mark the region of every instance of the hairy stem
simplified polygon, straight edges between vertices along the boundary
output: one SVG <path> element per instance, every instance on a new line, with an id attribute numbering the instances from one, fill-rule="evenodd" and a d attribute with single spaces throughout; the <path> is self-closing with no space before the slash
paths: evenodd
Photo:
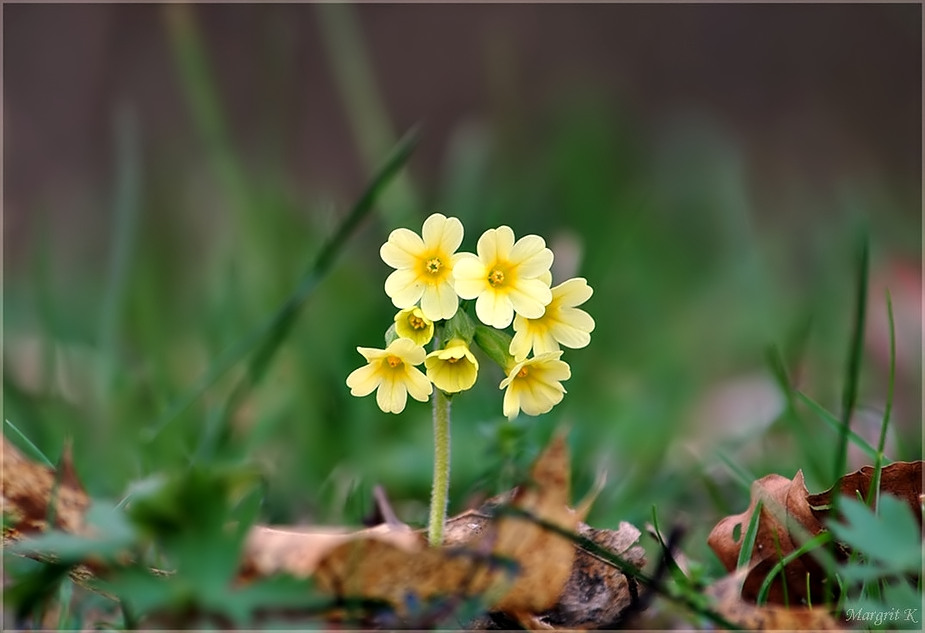
<path id="1" fill-rule="evenodd" d="M 442 544 L 447 512 L 450 462 L 450 399 L 439 389 L 435 389 L 433 400 L 434 446 L 434 468 L 428 534 L 428 540 L 431 546 L 438 546 Z"/>

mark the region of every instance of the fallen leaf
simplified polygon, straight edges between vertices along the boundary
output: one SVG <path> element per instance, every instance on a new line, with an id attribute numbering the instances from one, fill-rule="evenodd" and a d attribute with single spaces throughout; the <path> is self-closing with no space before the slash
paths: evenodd
<path id="1" fill-rule="evenodd" d="M 837 623 L 830 613 L 822 608 L 798 607 L 786 607 L 774 604 L 759 606 L 742 598 L 743 586 L 753 569 L 748 567 L 744 567 L 713 584 L 704 591 L 712 600 L 712 609 L 730 622 L 746 630 L 837 630 L 845 628 Z"/>
<path id="2" fill-rule="evenodd" d="M 478 511 L 468 511 L 448 521 L 445 546 L 434 549 L 422 543 L 409 550 L 364 536 L 336 547 L 320 561 L 316 575 L 319 587 L 338 596 L 388 601 L 399 614 L 408 613 L 408 606 L 439 597 L 459 599 L 482 595 L 490 609 L 503 612 L 530 628 L 548 628 L 553 620 L 578 619 L 580 597 L 560 602 L 564 589 L 587 590 L 591 581 L 598 580 L 597 601 L 612 600 L 608 614 L 631 600 L 623 574 L 585 552 L 580 552 L 569 538 L 541 526 L 527 517 L 495 512 L 506 503 L 519 510 L 568 532 L 580 531 L 592 499 L 585 500 L 577 509 L 570 508 L 570 462 L 564 436 L 557 435 L 531 468 L 531 481 L 508 494 L 489 501 Z M 633 547 L 640 533 L 626 523 L 619 531 L 594 531 L 584 525 L 585 535 L 618 554 L 628 554 L 634 564 L 644 564 L 642 549 Z"/>
<path id="3" fill-rule="evenodd" d="M 580 628 L 609 628 L 620 620 L 626 609 L 635 603 L 640 592 L 634 580 L 612 564 L 579 547 L 570 576 L 554 607 L 539 616 L 540 620 L 556 627 L 573 629 Z M 580 522 L 577 533 L 640 569 L 646 564 L 645 551 L 638 543 L 640 532 L 636 527 L 626 522 L 620 522 L 618 530 L 594 529 Z"/>
<path id="4" fill-rule="evenodd" d="M 722 519 L 709 534 L 708 543 L 729 572 L 735 570 L 746 531 L 759 500 L 762 504 L 754 549 L 749 559 L 749 571 L 743 583 L 742 599 L 754 601 L 766 576 L 782 557 L 788 555 L 809 539 L 825 530 L 824 522 L 829 518 L 833 493 L 838 491 L 853 498 L 859 493 L 866 497 L 873 475 L 873 469 L 869 466 L 843 477 L 829 490 L 811 496 L 806 488 L 801 470 L 790 480 L 775 473 L 752 483 L 750 506 L 745 512 Z M 768 603 L 791 604 L 806 600 L 817 603 L 825 598 L 824 570 L 809 553 L 792 561 L 772 583 L 767 597 Z M 908 463 L 899 461 L 882 469 L 880 492 L 898 496 L 911 506 L 921 522 L 919 506 L 922 492 L 922 461 Z"/>
<path id="5" fill-rule="evenodd" d="M 882 468 L 880 486 L 881 494 L 887 493 L 904 501 L 922 525 L 921 498 L 922 493 L 923 461 L 913 462 L 894 462 Z M 832 502 L 834 492 L 839 491 L 842 495 L 855 499 L 859 496 L 863 499 L 867 498 L 874 475 L 874 467 L 866 466 L 841 478 L 837 484 L 828 490 L 817 494 L 808 495 L 807 500 L 815 516 L 821 520 L 827 518 Z"/>
<path id="6" fill-rule="evenodd" d="M 241 576 L 268 576 L 278 573 L 284 573 L 303 578 L 313 574 L 322 558 L 339 545 L 360 538 L 379 540 L 407 551 L 418 551 L 423 544 L 422 535 L 408 527 L 395 526 L 385 523 L 365 530 L 353 531 L 337 527 L 280 527 L 255 526 L 250 530 L 245 543 L 242 565 L 244 569 Z"/>
<path id="7" fill-rule="evenodd" d="M 44 531 L 48 528 L 49 506 L 54 496 L 54 526 L 67 532 L 79 533 L 83 527 L 85 514 L 90 504 L 90 500 L 79 481 L 73 466 L 70 445 L 66 446 L 61 459 L 59 473 L 47 466 L 35 463 L 26 457 L 0 433 L 3 460 L 2 469 L 2 495 L 3 511 L 10 521 L 10 527 L 4 531 L 4 539 L 18 539 L 23 535 Z"/>

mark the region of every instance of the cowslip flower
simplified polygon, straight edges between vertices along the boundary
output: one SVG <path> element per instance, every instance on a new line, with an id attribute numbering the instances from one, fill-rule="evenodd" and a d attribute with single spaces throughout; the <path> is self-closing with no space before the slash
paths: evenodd
<path id="1" fill-rule="evenodd" d="M 515 418 L 521 410 L 530 415 L 536 416 L 547 412 L 562 400 L 566 391 L 561 382 L 571 377 L 570 366 L 560 359 L 562 351 L 546 353 L 518 362 L 511 367 L 506 378 L 499 385 L 500 390 L 506 388 L 503 400 L 503 414 L 510 419 Z"/>
<path id="2" fill-rule="evenodd" d="M 536 355 L 560 350 L 560 345 L 573 349 L 584 348 L 590 341 L 590 334 L 596 325 L 593 319 L 586 311 L 577 308 L 591 297 L 593 290 L 584 278 L 573 278 L 551 288 L 552 300 L 546 307 L 544 314 L 539 319 L 529 319 L 520 315 L 515 316 L 513 323 L 515 334 L 511 342 L 509 351 L 518 362 L 525 359 L 531 351 Z"/>
<path id="3" fill-rule="evenodd" d="M 511 324 L 515 312 L 527 318 L 539 318 L 552 297 L 548 282 L 543 279 L 548 273 L 553 260 L 553 252 L 547 248 L 543 239 L 536 235 L 526 235 L 516 242 L 513 230 L 505 225 L 494 229 L 489 229 L 480 238 L 477 244 L 477 256 L 470 253 L 462 253 L 454 268 L 455 290 L 462 299 L 476 299 L 476 314 L 484 324 L 502 329 Z"/>
<path id="4" fill-rule="evenodd" d="M 421 371 L 414 367 L 425 361 L 425 349 L 408 338 L 398 338 L 383 349 L 357 347 L 357 351 L 367 360 L 368 364 L 355 370 L 345 380 L 353 395 L 360 397 L 368 395 L 375 390 L 378 407 L 384 412 L 399 413 L 405 408 L 408 394 L 417 401 L 425 402 L 433 391 L 432 384 Z"/>
<path id="5" fill-rule="evenodd" d="M 413 340 L 417 345 L 424 346 L 432 340 L 434 332 L 434 324 L 432 320 L 428 319 L 423 315 L 423 311 L 419 307 L 416 306 L 399 311 L 394 318 L 395 330 L 399 337 L 407 338 Z"/>
<path id="6" fill-rule="evenodd" d="M 429 353 L 425 359 L 426 374 L 436 387 L 447 393 L 455 393 L 470 389 L 476 381 L 479 366 L 477 360 L 470 350 L 467 344 L 461 339 L 452 339 L 447 343 L 446 348 Z"/>
<path id="7" fill-rule="evenodd" d="M 386 278 L 385 291 L 398 309 L 407 309 L 419 302 L 424 316 L 431 321 L 452 318 L 458 307 L 458 297 L 454 289 L 454 266 L 458 258 L 455 252 L 461 244 L 464 232 L 462 224 L 458 219 L 435 213 L 428 217 L 423 224 L 421 237 L 405 227 L 392 230 L 387 241 L 380 249 L 380 256 L 386 264 L 396 269 Z"/>

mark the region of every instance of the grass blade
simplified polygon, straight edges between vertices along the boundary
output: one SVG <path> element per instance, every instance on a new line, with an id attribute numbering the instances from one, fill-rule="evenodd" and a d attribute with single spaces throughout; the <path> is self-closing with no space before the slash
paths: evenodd
<path id="1" fill-rule="evenodd" d="M 875 512 L 879 512 L 880 487 L 881 475 L 883 464 L 883 455 L 888 427 L 892 409 L 895 383 L 895 325 L 890 291 L 886 289 L 886 299 L 888 318 L 890 349 L 890 359 L 887 396 L 878 443 L 874 469 L 874 475 L 871 482 L 867 497 L 868 505 L 872 502 Z"/>
<path id="2" fill-rule="evenodd" d="M 715 455 L 724 463 L 735 478 L 745 491 L 749 491 L 753 482 L 758 479 L 755 475 L 744 467 L 737 463 L 723 451 L 718 450 Z"/>
<path id="3" fill-rule="evenodd" d="M 231 410 L 245 390 L 257 382 L 269 364 L 282 342 L 288 334 L 301 308 L 328 271 L 348 239 L 372 209 L 381 192 L 408 160 L 418 141 L 418 131 L 414 127 L 399 142 L 349 214 L 344 218 L 335 233 L 322 248 L 314 261 L 290 295 L 277 310 L 264 321 L 221 353 L 190 391 L 176 402 L 158 422 L 145 433 L 145 440 L 153 441 L 169 423 L 182 413 L 222 376 L 259 345 L 248 367 L 246 381 L 238 384 L 229 400 L 226 410 Z"/>
<path id="4" fill-rule="evenodd" d="M 747 565 L 751 557 L 754 547 L 758 530 L 763 503 L 760 499 L 756 504 L 755 508 L 752 513 L 740 550 L 739 556 L 737 562 L 737 569 L 740 569 Z"/>
<path id="5" fill-rule="evenodd" d="M 25 449 L 36 459 L 50 468 L 55 469 L 54 465 L 42 451 L 24 434 L 11 422 L 6 418 L 4 421 L 6 428 L 10 430 L 13 435 L 19 439 Z"/>
<path id="6" fill-rule="evenodd" d="M 185 4 L 168 4 L 163 7 L 167 33 L 172 51 L 180 73 L 195 123 L 208 150 L 212 168 L 216 177 L 228 194 L 230 204 L 234 207 L 240 218 L 246 217 L 250 196 L 244 171 L 232 148 L 228 128 L 203 48 L 202 39 L 197 30 L 193 7 Z"/>
<path id="7" fill-rule="evenodd" d="M 866 314 L 866 305 L 869 269 L 869 241 L 865 233 L 862 240 L 857 272 L 854 322 L 848 357 L 842 400 L 842 425 L 835 465 L 834 480 L 837 481 L 844 473 L 847 461 L 847 453 L 851 419 L 856 405 L 861 361 L 863 348 Z"/>
<path id="8" fill-rule="evenodd" d="M 845 427 L 842 421 L 837 418 L 820 404 L 802 392 L 797 391 L 795 395 L 803 402 L 815 413 L 834 430 L 840 434 Z M 849 429 L 847 431 L 848 437 L 855 445 L 872 459 L 876 459 L 877 454 L 877 450 L 872 446 L 863 438 Z M 886 459 L 884 463 L 890 463 L 890 460 Z"/>
<path id="9" fill-rule="evenodd" d="M 109 258 L 108 277 L 102 307 L 99 336 L 99 344 L 105 363 L 104 385 L 109 389 L 115 374 L 117 340 L 131 259 L 133 254 L 140 207 L 140 154 L 137 121 L 133 110 L 123 108 L 117 113 L 116 128 L 116 190 L 114 194 L 114 238 Z"/>
<path id="10" fill-rule="evenodd" d="M 768 573 L 761 585 L 756 600 L 756 604 L 763 605 L 767 602 L 767 596 L 774 579 L 784 568 L 787 565 L 801 556 L 834 540 L 829 532 L 822 532 L 804 543 L 779 560 L 775 566 Z"/>
<path id="11" fill-rule="evenodd" d="M 356 142 L 368 170 L 372 173 L 380 157 L 396 140 L 386 107 L 376 83 L 365 41 L 360 30 L 355 7 L 346 3 L 319 3 L 313 7 L 319 23 L 321 39 Z M 383 197 L 382 205 L 384 215 L 392 225 L 403 225 L 408 223 L 408 210 L 419 208 L 418 197 L 409 178 L 404 174 L 397 174 L 394 188 Z"/>

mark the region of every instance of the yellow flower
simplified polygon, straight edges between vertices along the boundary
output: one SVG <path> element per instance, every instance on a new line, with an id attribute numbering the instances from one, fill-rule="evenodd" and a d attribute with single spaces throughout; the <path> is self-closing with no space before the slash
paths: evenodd
<path id="1" fill-rule="evenodd" d="M 431 341 L 434 333 L 434 323 L 423 315 L 422 311 L 419 307 L 416 306 L 399 311 L 394 318 L 397 333 L 399 337 L 407 338 L 412 340 L 418 345 L 424 346 Z"/>
<path id="2" fill-rule="evenodd" d="M 521 410 L 530 415 L 536 416 L 547 412 L 562 400 L 566 391 L 560 383 L 570 377 L 570 366 L 560 359 L 562 351 L 541 354 L 533 358 L 516 363 L 509 371 L 507 377 L 500 383 L 499 388 L 507 388 L 503 400 L 503 414 L 510 419 L 515 418 Z"/>
<path id="3" fill-rule="evenodd" d="M 399 309 L 409 309 L 418 302 L 425 317 L 432 321 L 452 318 L 458 307 L 458 297 L 454 289 L 454 264 L 458 257 L 455 253 L 463 240 L 463 226 L 459 219 L 436 213 L 426 219 L 422 228 L 422 237 L 405 228 L 394 229 L 379 251 L 384 262 L 395 269 L 385 281 L 385 291 Z"/>
<path id="4" fill-rule="evenodd" d="M 546 307 L 545 312 L 539 319 L 529 319 L 519 315 L 515 316 L 513 323 L 515 334 L 510 345 L 510 352 L 518 362 L 525 359 L 531 351 L 536 355 L 560 350 L 560 345 L 574 349 L 585 347 L 590 341 L 590 334 L 594 329 L 595 323 L 592 317 L 585 311 L 577 308 L 590 298 L 593 291 L 584 278 L 573 278 L 551 289 L 552 300 Z"/>
<path id="5" fill-rule="evenodd" d="M 445 348 L 428 354 L 425 360 L 426 374 L 436 387 L 447 393 L 455 393 L 470 389 L 476 381 L 478 369 L 478 362 L 464 341 L 460 339 L 451 339 Z"/>
<path id="6" fill-rule="evenodd" d="M 353 396 L 365 396 L 377 390 L 377 404 L 383 412 L 400 413 L 405 407 L 408 393 L 416 400 L 423 402 L 427 400 L 433 389 L 431 383 L 415 365 L 420 365 L 425 360 L 425 350 L 408 338 L 398 338 L 384 349 L 357 347 L 358 352 L 366 358 L 368 364 L 355 370 L 347 377 L 346 382 Z"/>
<path id="7" fill-rule="evenodd" d="M 456 292 L 463 299 L 477 299 L 476 312 L 481 322 L 496 328 L 505 328 L 512 322 L 515 312 L 527 318 L 539 318 L 552 298 L 549 283 L 545 279 L 553 260 L 553 252 L 547 248 L 543 239 L 535 235 L 528 235 L 515 242 L 513 230 L 506 226 L 490 229 L 480 237 L 477 246 L 478 256 L 464 252 L 457 262 L 454 271 Z"/>

